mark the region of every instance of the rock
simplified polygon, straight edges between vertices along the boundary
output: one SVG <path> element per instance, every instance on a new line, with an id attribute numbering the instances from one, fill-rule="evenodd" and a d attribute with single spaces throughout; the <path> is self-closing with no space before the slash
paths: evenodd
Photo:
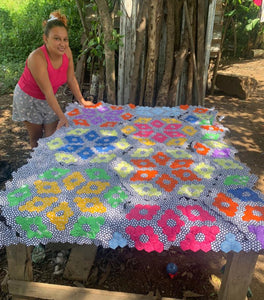
<path id="1" fill-rule="evenodd" d="M 218 72 L 216 78 L 216 87 L 228 95 L 237 97 L 241 99 L 248 99 L 248 97 L 252 95 L 252 94 L 255 90 L 257 86 L 257 81 L 255 78 L 247 76 L 243 76 L 238 74 L 230 74 L 222 73 Z"/>
<path id="2" fill-rule="evenodd" d="M 264 50 L 262 49 L 252 49 L 250 52 L 249 56 L 251 57 L 249 58 L 264 58 Z"/>

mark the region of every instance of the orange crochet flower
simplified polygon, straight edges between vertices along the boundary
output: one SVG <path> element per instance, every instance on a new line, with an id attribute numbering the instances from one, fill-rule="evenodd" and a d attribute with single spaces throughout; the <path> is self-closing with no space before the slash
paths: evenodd
<path id="1" fill-rule="evenodd" d="M 258 206 L 253 206 L 247 205 L 245 210 L 244 215 L 241 220 L 248 221 L 254 220 L 258 222 L 263 221 L 264 221 L 264 207 Z"/>
<path id="2" fill-rule="evenodd" d="M 172 174 L 173 174 L 178 177 L 183 181 L 201 181 L 201 178 L 200 178 L 194 173 L 190 170 L 188 169 L 180 169 L 176 170 L 172 170 Z"/>
<path id="3" fill-rule="evenodd" d="M 153 168 L 157 166 L 148 159 L 132 159 L 131 162 L 135 165 L 140 168 Z"/>
<path id="4" fill-rule="evenodd" d="M 188 168 L 194 161 L 190 159 L 183 159 L 179 160 L 176 160 L 169 166 L 174 169 L 179 168 Z"/>
<path id="5" fill-rule="evenodd" d="M 168 192 L 171 192 L 175 187 L 178 183 L 179 182 L 168 175 L 166 174 L 162 174 L 162 175 L 156 182 L 158 185 Z"/>
<path id="6" fill-rule="evenodd" d="M 189 107 L 189 105 L 180 105 L 180 109 L 185 110 L 187 110 Z"/>
<path id="7" fill-rule="evenodd" d="M 129 113 L 126 113 L 120 116 L 125 120 L 128 120 L 132 118 L 133 116 L 133 115 Z"/>
<path id="8" fill-rule="evenodd" d="M 134 174 L 134 176 L 129 179 L 132 181 L 149 181 L 153 179 L 158 173 L 158 171 L 154 170 L 138 170 L 136 174 Z"/>
<path id="9" fill-rule="evenodd" d="M 66 113 L 70 116 L 75 116 L 80 114 L 80 112 L 76 107 L 75 109 L 71 111 L 68 113 Z"/>
<path id="10" fill-rule="evenodd" d="M 202 113 L 200 114 L 205 113 L 209 110 L 205 108 L 197 108 L 192 112 L 197 113 Z"/>
<path id="11" fill-rule="evenodd" d="M 205 155 L 210 151 L 210 148 L 207 147 L 202 144 L 197 142 L 194 146 L 194 149 L 196 149 L 196 151 L 198 154 Z"/>
<path id="12" fill-rule="evenodd" d="M 99 126 L 101 127 L 113 127 L 119 122 L 113 122 L 109 121 L 109 122 L 104 123 Z"/>
<path id="13" fill-rule="evenodd" d="M 167 163 L 170 159 L 170 157 L 166 155 L 162 152 L 160 152 L 156 153 L 153 157 L 153 158 L 159 165 L 163 165 L 163 166 L 167 164 Z"/>
<path id="14" fill-rule="evenodd" d="M 218 193 L 217 197 L 216 197 L 214 202 L 212 204 L 217 207 L 220 211 L 224 213 L 228 216 L 230 217 L 234 217 L 236 213 L 237 209 L 237 208 L 239 205 L 230 198 L 223 193 Z M 223 205 L 226 204 L 228 205 Z"/>
<path id="15" fill-rule="evenodd" d="M 223 132 L 223 129 L 219 128 L 219 127 L 212 125 L 202 125 L 201 128 L 207 130 L 215 131 L 219 131 Z"/>
<path id="16" fill-rule="evenodd" d="M 91 126 L 90 125 L 87 121 L 88 120 L 82 119 L 74 119 L 73 121 L 75 125 Z"/>

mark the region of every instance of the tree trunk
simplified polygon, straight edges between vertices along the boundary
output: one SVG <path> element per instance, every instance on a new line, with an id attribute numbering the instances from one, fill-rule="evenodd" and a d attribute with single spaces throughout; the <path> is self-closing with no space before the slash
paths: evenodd
<path id="1" fill-rule="evenodd" d="M 112 39 L 113 25 L 108 6 L 106 0 L 95 0 L 97 4 L 98 9 L 102 25 L 104 36 L 105 63 L 106 69 L 106 76 L 107 98 L 107 102 L 111 104 L 116 104 L 116 93 L 115 80 L 116 82 L 115 75 L 115 51 L 111 50 L 110 46 Z"/>
<path id="2" fill-rule="evenodd" d="M 147 22 L 148 0 L 143 0 L 142 6 L 139 12 L 138 19 L 137 29 L 136 36 L 136 44 L 134 56 L 134 67 L 131 78 L 130 95 L 130 102 L 134 104 L 136 104 L 136 99 L 137 89 L 138 85 L 139 73 L 141 58 L 144 42 L 144 38 L 146 30 Z"/>
<path id="3" fill-rule="evenodd" d="M 156 102 L 156 106 L 166 106 L 167 102 L 170 85 L 173 67 L 174 50 L 175 28 L 174 20 L 175 18 L 175 12 L 174 1 L 168 0 L 166 0 L 167 10 L 167 21 L 166 25 L 167 35 L 166 52 L 165 57 L 166 57 L 164 73 L 161 85 L 158 94 Z"/>
<path id="4" fill-rule="evenodd" d="M 147 64 L 148 68 L 147 72 L 146 81 L 145 95 L 144 104 L 146 106 L 153 106 L 153 102 L 155 94 L 156 73 L 157 65 L 158 53 L 160 36 L 158 35 L 160 31 L 159 27 L 161 24 L 161 17 L 163 13 L 163 0 L 157 1 L 155 0 L 151 0 L 149 8 L 150 10 L 149 16 L 148 35 L 148 43 Z"/>

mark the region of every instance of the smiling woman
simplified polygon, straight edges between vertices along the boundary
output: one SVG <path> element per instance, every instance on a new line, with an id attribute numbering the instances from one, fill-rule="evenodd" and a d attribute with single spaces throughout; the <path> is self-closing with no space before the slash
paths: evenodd
<path id="1" fill-rule="evenodd" d="M 29 55 L 25 65 L 24 71 L 15 88 L 14 94 L 13 111 L 13 121 L 23 121 L 29 134 L 31 148 L 36 147 L 38 140 L 42 137 L 47 137 L 53 134 L 56 130 L 64 126 L 68 127 L 68 121 L 59 104 L 56 97 L 56 93 L 59 87 L 67 83 L 73 94 L 80 105 L 92 105 L 92 102 L 84 100 L 74 73 L 74 67 L 72 53 L 69 46 L 67 22 L 67 18 L 58 11 L 55 11 L 50 14 L 49 19 L 43 22 L 44 30 L 43 39 L 44 45 L 35 50 Z"/>

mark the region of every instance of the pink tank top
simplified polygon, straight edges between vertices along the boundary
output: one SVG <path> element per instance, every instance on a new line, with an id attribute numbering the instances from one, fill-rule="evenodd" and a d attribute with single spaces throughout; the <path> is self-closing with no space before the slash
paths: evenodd
<path id="1" fill-rule="evenodd" d="M 62 64 L 58 69 L 55 69 L 52 65 L 46 49 L 46 45 L 44 45 L 39 48 L 43 51 L 47 62 L 47 69 L 49 77 L 54 93 L 55 95 L 59 87 L 67 82 L 67 73 L 69 62 L 69 60 L 66 54 L 63 55 Z M 30 71 L 27 65 L 27 60 L 25 66 L 23 73 L 20 78 L 18 82 L 18 84 L 22 91 L 31 96 L 38 99 L 45 100 L 45 96 L 40 89 Z"/>

